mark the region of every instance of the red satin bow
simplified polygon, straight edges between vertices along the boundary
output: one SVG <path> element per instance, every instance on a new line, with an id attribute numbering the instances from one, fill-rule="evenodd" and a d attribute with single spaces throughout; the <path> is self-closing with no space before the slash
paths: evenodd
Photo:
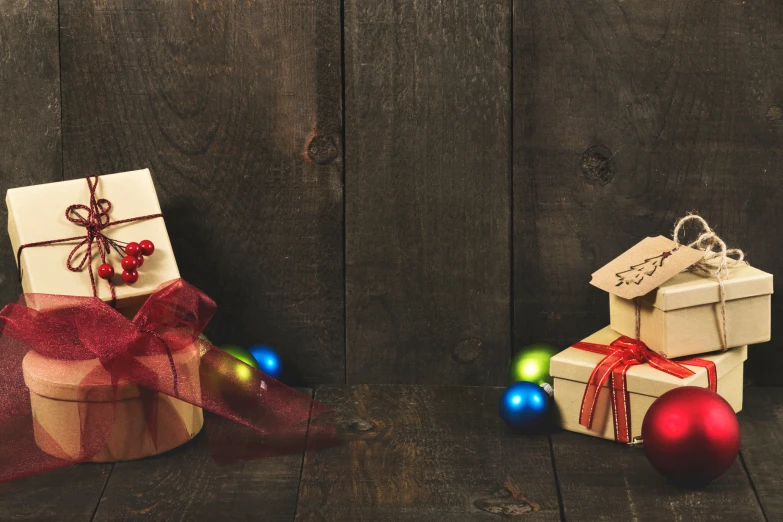
<path id="1" fill-rule="evenodd" d="M 258 371 L 252 369 L 198 336 L 216 311 L 215 303 L 198 289 L 179 279 L 163 284 L 152 294 L 131 322 L 98 298 L 24 293 L 16 304 L 7 305 L 0 313 L 0 376 L 0 482 L 91 459 L 104 446 L 115 420 L 96 415 L 82 417 L 81 446 L 78 458 L 66 461 L 45 454 L 34 444 L 30 396 L 22 376 L 22 360 L 31 348 L 47 358 L 63 360 L 100 360 L 99 371 L 86 375 L 79 387 L 88 392 L 98 386 L 113 386 L 116 394 L 119 381 L 128 381 L 198 406 L 235 422 L 264 437 L 265 448 L 247 447 L 246 458 L 289 451 L 297 432 L 308 433 L 308 448 L 314 419 L 326 412 L 326 408 L 304 395 Z M 333 445 L 331 426 L 321 423 L 319 434 L 321 446 Z M 173 360 L 186 358 L 190 363 L 176 368 Z M 154 415 L 148 415 L 147 423 L 154 422 Z"/>
<path id="2" fill-rule="evenodd" d="M 586 386 L 582 401 L 580 413 L 580 424 L 588 428 L 592 427 L 595 408 L 600 392 L 604 385 L 608 380 L 613 414 L 615 440 L 625 443 L 631 442 L 631 418 L 627 385 L 627 372 L 634 365 L 647 364 L 661 371 L 682 379 L 695 374 L 682 364 L 707 368 L 709 389 L 717 392 L 717 374 L 715 365 L 712 361 L 696 358 L 692 358 L 676 362 L 666 358 L 652 351 L 641 341 L 622 336 L 609 345 L 581 342 L 574 344 L 574 348 L 606 355 L 592 370 Z"/>

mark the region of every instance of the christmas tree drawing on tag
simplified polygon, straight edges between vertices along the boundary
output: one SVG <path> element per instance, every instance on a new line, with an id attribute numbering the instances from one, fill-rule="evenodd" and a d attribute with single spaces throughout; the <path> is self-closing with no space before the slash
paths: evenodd
<path id="1" fill-rule="evenodd" d="M 672 239 L 659 236 L 646 238 L 613 260 L 593 274 L 591 284 L 614 295 L 627 299 L 632 299 L 646 294 L 695 263 L 704 256 L 702 252 L 683 245 L 677 246 Z"/>

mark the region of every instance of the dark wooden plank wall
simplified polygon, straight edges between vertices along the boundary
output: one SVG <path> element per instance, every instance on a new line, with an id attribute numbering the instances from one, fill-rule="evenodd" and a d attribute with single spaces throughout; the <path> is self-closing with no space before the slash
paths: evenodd
<path id="1" fill-rule="evenodd" d="M 502 385 L 510 354 L 528 342 L 547 341 L 563 346 L 603 326 L 608 318 L 605 294 L 587 285 L 592 271 L 643 236 L 669 232 L 675 219 L 688 210 L 699 209 L 729 242 L 745 248 L 753 265 L 775 273 L 782 239 L 775 232 L 780 212 L 778 172 L 783 128 L 783 89 L 780 85 L 783 7 L 773 0 L 750 2 L 646 2 L 495 0 L 485 2 L 305 0 L 292 3 L 59 0 L 60 70 L 57 43 L 57 2 L 47 0 L 35 11 L 14 0 L 0 6 L 0 102 L 4 123 L 0 131 L 0 188 L 149 166 L 153 170 L 183 275 L 219 300 L 220 312 L 208 333 L 218 343 L 268 342 L 284 355 L 290 383 L 386 382 Z M 748 366 L 751 380 L 778 383 L 779 341 L 752 350 Z M 13 263 L 6 236 L 0 233 L 2 300 L 14 299 Z M 775 297 L 773 325 L 783 319 Z"/>
<path id="2" fill-rule="evenodd" d="M 147 167 L 152 170 L 183 277 L 205 290 L 219 304 L 219 313 L 207 333 L 214 342 L 246 345 L 262 342 L 278 348 L 290 373 L 285 377 L 287 382 L 342 382 L 344 377 L 340 27 L 340 0 L 314 0 L 291 2 L 103 1 L 60 0 L 64 163 L 65 178 L 76 178 L 92 172 L 108 173 Z"/>
<path id="3" fill-rule="evenodd" d="M 514 242 L 515 336 L 518 345 L 543 340 L 563 347 L 608 323 L 607 295 L 587 284 L 593 271 L 645 236 L 671 233 L 676 218 L 697 209 L 729 244 L 746 249 L 751 263 L 765 270 L 780 273 L 783 238 L 776 232 L 783 213 L 779 176 L 783 130 L 782 90 L 777 71 L 783 63 L 783 7 L 774 0 L 747 3 L 700 1 L 631 2 L 546 0 L 514 0 Z M 782 381 L 776 373 L 781 331 L 773 328 L 773 345 L 752 348 L 748 367 L 759 380 Z M 773 326 L 783 320 L 783 309 L 774 299 Z"/>
<path id="4" fill-rule="evenodd" d="M 502 382 L 510 353 L 509 168 L 510 118 L 510 6 L 506 0 L 491 0 L 478 5 L 471 0 L 422 2 L 382 0 L 373 2 L 345 1 L 346 206 L 346 361 L 348 382 L 384 382 L 485 384 Z"/>

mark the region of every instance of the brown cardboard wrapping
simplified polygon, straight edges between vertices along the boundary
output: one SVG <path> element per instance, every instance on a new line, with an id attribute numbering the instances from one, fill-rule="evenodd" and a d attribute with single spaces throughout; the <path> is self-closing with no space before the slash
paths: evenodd
<path id="1" fill-rule="evenodd" d="M 73 204 L 89 205 L 89 187 L 84 178 L 73 180 L 11 189 L 7 191 L 6 201 L 8 209 L 8 229 L 14 253 L 23 244 L 84 235 L 85 229 L 68 221 L 65 216 L 66 209 Z M 139 280 L 133 285 L 124 284 L 121 279 L 120 257 L 114 252 L 110 257 L 116 272 L 115 279 L 118 309 L 135 311 L 160 283 L 179 278 L 179 273 L 163 218 L 154 218 L 107 228 L 103 232 L 113 239 L 126 242 L 150 239 L 155 245 L 155 251 L 139 270 Z M 65 261 L 78 240 L 68 243 L 26 248 L 21 252 L 22 290 L 29 292 L 79 296 L 92 296 L 92 289 L 86 267 L 82 272 L 70 272 Z M 100 176 L 97 197 L 108 199 L 111 203 L 110 219 L 114 221 L 141 216 L 160 213 L 160 207 L 149 169 Z M 107 283 L 98 279 L 99 297 L 108 302 L 111 298 Z M 93 269 L 95 273 L 101 262 L 97 252 L 97 247 L 93 247 Z"/>
<path id="2" fill-rule="evenodd" d="M 60 458 L 75 459 L 79 455 L 81 439 L 81 417 L 94 414 L 103 418 L 114 418 L 113 429 L 105 445 L 91 460 L 97 462 L 130 460 L 161 453 L 185 443 L 197 434 L 203 426 L 203 413 L 200 408 L 166 395 L 143 390 L 133 383 L 119 381 L 116 389 L 111 385 L 110 377 L 97 360 L 68 361 L 49 359 L 31 350 L 24 358 L 23 367 L 25 382 L 30 391 L 35 441 L 44 452 Z M 174 358 L 180 385 L 198 388 L 198 355 L 194 349 L 175 353 Z M 149 429 L 141 397 L 142 393 L 152 394 L 157 411 L 157 430 L 155 443 Z M 170 365 L 165 355 L 139 357 L 140 363 L 152 368 Z M 93 384 L 85 386 L 85 377 Z"/>
<path id="3" fill-rule="evenodd" d="M 592 430 L 579 424 L 581 404 L 587 381 L 593 369 L 605 355 L 570 347 L 553 357 L 550 363 L 550 372 L 554 379 L 554 403 L 563 429 L 613 440 L 614 432 L 610 391 L 606 385 L 600 392 L 595 411 Z M 685 365 L 696 373 L 692 376 L 681 379 L 663 372 L 646 364 L 631 367 L 627 373 L 631 418 L 631 437 L 641 436 L 642 420 L 655 399 L 667 391 L 682 386 L 708 387 L 706 368 Z M 736 413 L 742 409 L 743 364 L 747 357 L 747 347 L 743 346 L 726 351 L 699 357 L 715 363 L 718 381 L 718 393 L 727 400 Z M 609 345 L 621 335 L 607 327 L 584 339 L 585 342 Z"/>
<path id="4" fill-rule="evenodd" d="M 713 278 L 688 272 L 684 272 L 662 284 L 657 290 L 637 299 L 640 313 L 640 338 L 649 348 L 670 358 L 706 353 L 723 349 L 719 319 L 720 303 L 718 282 Z M 771 295 L 773 291 L 773 276 L 750 266 L 744 265 L 730 269 L 728 278 L 724 279 L 726 303 L 726 325 L 728 348 L 769 341 L 771 332 Z M 635 306 L 633 301 L 610 294 L 610 322 L 613 329 L 622 335 L 635 336 Z"/>

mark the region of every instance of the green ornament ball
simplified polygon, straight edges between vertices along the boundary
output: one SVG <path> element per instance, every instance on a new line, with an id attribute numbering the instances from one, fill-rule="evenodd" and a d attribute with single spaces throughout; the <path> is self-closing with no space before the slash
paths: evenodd
<path id="1" fill-rule="evenodd" d="M 256 369 L 260 369 L 257 363 L 248 350 L 239 346 L 235 345 L 222 345 L 220 348 L 227 353 L 238 359 L 248 365 Z"/>
<path id="2" fill-rule="evenodd" d="M 521 381 L 528 381 L 539 385 L 545 383 L 552 384 L 553 380 L 550 374 L 550 358 L 561 351 L 549 344 L 532 344 L 521 349 L 512 359 L 509 374 L 509 383 L 512 384 Z"/>

